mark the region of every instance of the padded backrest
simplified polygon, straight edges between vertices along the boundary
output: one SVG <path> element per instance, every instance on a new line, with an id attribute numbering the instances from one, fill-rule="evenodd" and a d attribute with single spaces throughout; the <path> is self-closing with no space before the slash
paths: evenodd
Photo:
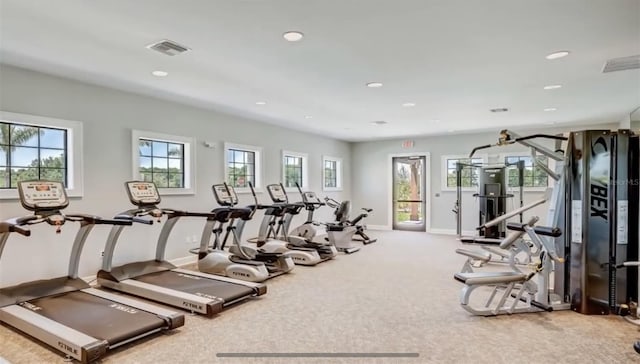
<path id="1" fill-rule="evenodd" d="M 347 222 L 350 214 L 351 206 L 350 201 L 343 201 L 335 212 L 336 218 L 337 221 L 341 223 Z"/>

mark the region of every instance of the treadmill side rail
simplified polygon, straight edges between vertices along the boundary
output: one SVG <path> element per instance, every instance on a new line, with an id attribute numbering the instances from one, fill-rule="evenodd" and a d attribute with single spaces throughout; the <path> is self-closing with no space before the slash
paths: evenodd
<path id="1" fill-rule="evenodd" d="M 263 283 L 246 281 L 228 277 L 209 274 L 197 271 L 187 270 L 179 268 L 171 270 L 178 273 L 187 274 L 199 277 L 220 281 L 242 285 L 248 287 L 253 288 L 257 296 L 261 295 L 266 294 L 267 290 L 267 286 Z"/>
<path id="2" fill-rule="evenodd" d="M 0 320 L 17 329 L 45 343 L 55 349 L 83 363 L 87 363 L 95 360 L 105 355 L 109 344 L 106 341 L 97 339 L 63 325 L 31 311 L 18 305 L 12 305 L 0 309 Z"/>
<path id="3" fill-rule="evenodd" d="M 154 314 L 163 319 L 167 322 L 167 329 L 171 330 L 184 325 L 184 315 L 180 313 L 138 300 L 129 298 L 122 295 L 117 295 L 101 290 L 93 288 L 88 288 L 81 291 L 89 294 L 132 307 Z"/>
<path id="4" fill-rule="evenodd" d="M 210 317 L 222 311 L 224 301 L 219 298 L 207 298 L 180 291 L 130 279 L 119 282 L 98 278 L 98 282 L 100 286 L 151 300 L 183 309 L 192 312 L 196 312 L 204 315 Z"/>

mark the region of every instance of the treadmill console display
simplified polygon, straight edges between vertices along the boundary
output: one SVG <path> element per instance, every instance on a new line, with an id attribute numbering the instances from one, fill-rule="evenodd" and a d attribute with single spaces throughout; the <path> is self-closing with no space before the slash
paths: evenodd
<path id="1" fill-rule="evenodd" d="M 271 184 L 267 186 L 267 189 L 271 198 L 274 203 L 283 203 L 287 201 L 286 193 L 285 192 L 280 184 Z"/>
<path id="2" fill-rule="evenodd" d="M 127 192 L 131 202 L 135 205 L 139 206 L 148 205 L 156 205 L 160 203 L 161 199 L 155 184 L 153 182 L 135 181 L 130 181 L 125 183 L 127 188 Z"/>
<path id="3" fill-rule="evenodd" d="M 58 210 L 66 208 L 69 203 L 64 186 L 61 182 L 41 180 L 23 181 L 18 183 L 19 196 L 23 207 L 29 211 L 44 210 Z"/>
<path id="4" fill-rule="evenodd" d="M 222 206 L 233 206 L 238 204 L 238 197 L 233 187 L 223 184 L 217 184 L 212 186 L 213 192 L 218 204 Z"/>

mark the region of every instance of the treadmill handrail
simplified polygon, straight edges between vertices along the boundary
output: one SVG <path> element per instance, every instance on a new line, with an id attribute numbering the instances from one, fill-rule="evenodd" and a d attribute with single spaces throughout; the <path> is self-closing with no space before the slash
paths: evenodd
<path id="1" fill-rule="evenodd" d="M 86 214 L 67 214 L 66 218 L 71 221 L 80 221 L 84 223 L 90 224 L 101 225 L 132 225 L 132 220 L 116 219 L 106 219 L 98 216 Z"/>
<path id="2" fill-rule="evenodd" d="M 15 232 L 25 236 L 30 236 L 31 232 L 29 229 L 23 228 L 16 224 L 11 222 L 12 221 L 0 221 L 0 233 L 8 233 Z"/>

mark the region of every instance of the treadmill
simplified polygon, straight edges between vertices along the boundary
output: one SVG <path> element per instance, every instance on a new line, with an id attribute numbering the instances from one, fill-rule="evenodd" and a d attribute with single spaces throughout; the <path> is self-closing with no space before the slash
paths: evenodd
<path id="1" fill-rule="evenodd" d="M 158 332 L 177 328 L 184 325 L 184 315 L 146 303 L 95 289 L 78 277 L 79 260 L 85 241 L 96 224 L 131 225 L 129 220 L 107 220 L 96 216 L 77 214 L 63 214 L 62 211 L 69 203 L 62 183 L 51 181 L 23 181 L 17 184 L 22 206 L 36 214 L 0 223 L 0 256 L 12 231 L 30 237 L 30 231 L 22 226 L 44 223 L 54 226 L 58 234 L 66 221 L 77 221 L 81 225 L 75 237 L 71 253 L 68 276 L 25 283 L 0 289 L 0 321 L 50 346 L 71 358 L 86 363 L 100 358 L 109 350 Z"/>
<path id="2" fill-rule="evenodd" d="M 232 278 L 213 275 L 179 268 L 164 259 L 170 232 L 181 217 L 199 217 L 209 219 L 215 218 L 215 212 L 200 213 L 160 208 L 156 206 L 162 201 L 154 182 L 130 181 L 124 184 L 131 203 L 137 206 L 137 209 L 128 210 L 116 216 L 116 220 L 153 224 L 153 217 L 159 221 L 166 214 L 167 219 L 163 226 L 157 243 L 155 259 L 130 263 L 112 268 L 112 262 L 118 239 L 124 226 L 113 226 L 107 240 L 104 251 L 103 266 L 97 276 L 98 283 L 103 287 L 148 299 L 210 317 L 220 312 L 225 307 L 252 297 L 266 294 L 266 284 L 244 281 Z"/>

